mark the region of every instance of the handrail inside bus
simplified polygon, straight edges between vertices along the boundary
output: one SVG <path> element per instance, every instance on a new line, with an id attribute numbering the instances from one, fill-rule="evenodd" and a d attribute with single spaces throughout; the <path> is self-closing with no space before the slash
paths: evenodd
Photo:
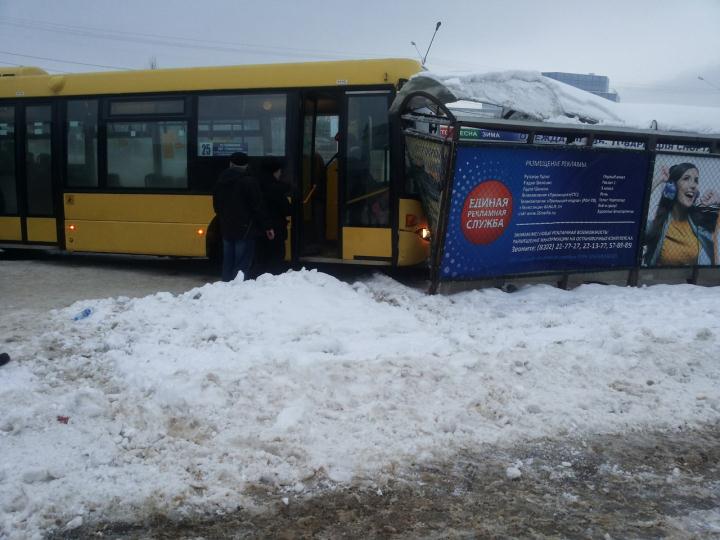
<path id="1" fill-rule="evenodd" d="M 318 186 L 318 184 L 314 184 L 309 192 L 303 201 L 303 205 L 308 204 L 308 203 L 311 199 Z"/>
<path id="2" fill-rule="evenodd" d="M 389 187 L 385 187 L 387 188 L 382 188 L 373 192 L 348 200 L 345 204 L 352 204 L 376 196 L 385 192 L 389 191 Z"/>

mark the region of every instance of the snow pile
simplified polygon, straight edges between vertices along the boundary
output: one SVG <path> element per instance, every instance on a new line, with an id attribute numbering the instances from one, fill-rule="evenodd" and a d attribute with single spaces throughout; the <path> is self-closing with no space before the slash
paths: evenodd
<path id="1" fill-rule="evenodd" d="M 570 292 L 544 286 L 527 287 L 511 294 L 494 289 L 431 297 L 381 276 L 351 286 L 322 273 L 302 271 L 248 282 L 213 283 L 177 296 L 163 293 L 139 299 L 116 298 L 79 303 L 51 314 L 45 334 L 12 353 L 16 359 L 0 371 L 0 453 L 0 530 L 13 538 L 27 538 L 55 526 L 71 528 L 96 520 L 138 520 L 156 511 L 177 516 L 195 512 L 221 512 L 252 504 L 242 491 L 250 483 L 268 484 L 292 494 L 309 490 L 319 481 L 378 483 L 410 461 L 451 458 L 456 451 L 489 443 L 502 445 L 543 436 L 557 437 L 718 421 L 719 417 L 720 288 L 661 286 L 638 289 L 587 285 Z M 87 319 L 72 320 L 84 307 L 93 310 Z"/>
<path id="2" fill-rule="evenodd" d="M 594 121 L 600 126 L 716 134 L 720 134 L 720 107 L 704 107 L 661 105 L 645 105 L 613 102 L 532 71 L 506 71 L 477 74 L 450 74 L 435 72 L 425 72 L 415 75 L 403 89 L 403 93 L 409 93 L 416 85 L 418 89 L 431 88 L 446 102 L 465 100 L 491 104 L 525 114 L 536 120 L 554 123 L 579 123 L 581 119 Z M 452 99 L 433 84 L 438 83 L 452 94 Z"/>
<path id="3" fill-rule="evenodd" d="M 426 72 L 416 75 L 416 77 L 430 77 L 441 83 L 460 100 L 476 101 L 495 105 L 514 110 L 544 121 L 555 122 L 568 120 L 566 115 L 594 119 L 604 123 L 620 123 L 623 119 L 612 111 L 614 103 L 590 93 L 541 75 L 539 72 L 523 71 L 508 71 L 482 74 L 448 75 Z"/>

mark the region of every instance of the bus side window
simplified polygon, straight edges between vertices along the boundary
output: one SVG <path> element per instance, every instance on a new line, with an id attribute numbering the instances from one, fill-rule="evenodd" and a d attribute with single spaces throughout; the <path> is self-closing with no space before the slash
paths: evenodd
<path id="1" fill-rule="evenodd" d="M 117 187 L 157 189 L 183 189 L 187 187 L 187 121 L 167 121 L 121 122 L 108 123 L 108 170 L 117 177 Z M 115 179 L 108 178 L 108 185 L 114 185 Z"/>
<path id="2" fill-rule="evenodd" d="M 245 94 L 240 93 L 204 96 L 198 96 L 197 151 L 190 164 L 190 183 L 193 190 L 210 191 L 220 173 L 228 166 L 229 156 L 235 152 L 243 152 L 252 157 L 268 155 L 286 156 L 286 125 L 287 93 Z"/>

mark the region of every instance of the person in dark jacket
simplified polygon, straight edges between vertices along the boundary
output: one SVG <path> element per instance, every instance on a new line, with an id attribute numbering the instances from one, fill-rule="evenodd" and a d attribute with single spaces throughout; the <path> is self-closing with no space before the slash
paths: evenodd
<path id="1" fill-rule="evenodd" d="M 213 193 L 213 206 L 217 216 L 223 241 L 223 256 L 222 277 L 223 281 L 231 281 L 242 271 L 243 279 L 247 278 L 254 258 L 256 241 L 258 237 L 272 240 L 275 235 L 264 201 L 257 178 L 247 172 L 248 158 L 246 154 L 238 152 L 230 156 L 230 166 L 220 174 Z"/>
<path id="2" fill-rule="evenodd" d="M 261 188 L 273 229 L 275 233 L 274 238 L 262 238 L 257 246 L 258 264 L 256 274 L 267 273 L 277 274 L 285 271 L 285 244 L 288 234 L 287 230 L 288 218 L 291 214 L 291 205 L 288 197 L 292 191 L 290 185 L 281 180 L 285 163 L 281 157 L 267 156 L 262 161 L 259 175 Z"/>

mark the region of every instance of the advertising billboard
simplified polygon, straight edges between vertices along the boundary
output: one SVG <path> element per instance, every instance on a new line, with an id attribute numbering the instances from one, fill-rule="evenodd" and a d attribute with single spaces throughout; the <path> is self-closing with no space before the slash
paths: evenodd
<path id="1" fill-rule="evenodd" d="M 474 279 L 528 273 L 604 269 L 634 266 L 637 261 L 638 243 L 649 157 L 643 152 L 562 148 L 513 148 L 460 146 L 457 151 L 448 220 L 440 269 L 440 279 L 451 280 Z"/>
<path id="2" fill-rule="evenodd" d="M 718 216 L 720 205 L 720 158 L 671 154 L 658 154 L 655 161 L 643 247 L 642 265 L 648 267 L 712 266 L 720 264 L 719 238 L 720 234 L 720 220 Z"/>

